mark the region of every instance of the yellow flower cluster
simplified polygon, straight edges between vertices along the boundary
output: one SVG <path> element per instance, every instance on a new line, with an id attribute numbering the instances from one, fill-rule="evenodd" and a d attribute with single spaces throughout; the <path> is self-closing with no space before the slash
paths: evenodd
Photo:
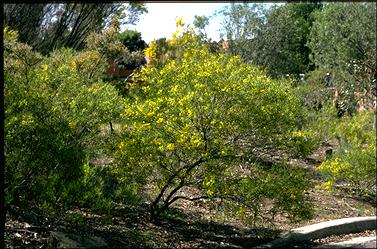
<path id="1" fill-rule="evenodd" d="M 144 50 L 144 52 L 147 57 L 152 63 L 156 61 L 157 59 L 157 45 L 155 41 L 152 41 L 149 45 L 149 47 Z"/>

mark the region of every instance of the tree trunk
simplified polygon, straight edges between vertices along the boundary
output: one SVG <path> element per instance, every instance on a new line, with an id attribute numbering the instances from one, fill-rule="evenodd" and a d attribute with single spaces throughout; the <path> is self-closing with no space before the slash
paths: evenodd
<path id="1" fill-rule="evenodd" d="M 154 203 L 152 203 L 150 207 L 150 222 L 157 225 L 158 224 L 160 224 L 161 219 L 160 219 L 161 217 L 160 216 L 163 210 L 160 210 L 162 209 L 158 207 L 158 204 Z"/>
<path id="2" fill-rule="evenodd" d="M 109 123 L 110 127 L 110 130 L 112 134 L 114 130 L 113 128 L 111 120 Z"/>

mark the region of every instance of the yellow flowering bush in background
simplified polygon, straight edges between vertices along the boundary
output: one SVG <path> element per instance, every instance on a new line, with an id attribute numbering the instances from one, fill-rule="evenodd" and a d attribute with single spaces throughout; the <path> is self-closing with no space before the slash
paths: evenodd
<path id="1" fill-rule="evenodd" d="M 335 185 L 344 187 L 357 195 L 365 195 L 372 194 L 376 185 L 376 132 L 375 121 L 376 117 L 374 111 L 363 111 L 351 117 L 348 116 L 339 121 L 332 130 L 331 135 L 338 138 L 339 144 L 339 148 L 334 152 L 332 156 L 322 163 L 317 169 L 325 176 L 326 180 L 321 186 L 328 190 L 334 189 Z"/>

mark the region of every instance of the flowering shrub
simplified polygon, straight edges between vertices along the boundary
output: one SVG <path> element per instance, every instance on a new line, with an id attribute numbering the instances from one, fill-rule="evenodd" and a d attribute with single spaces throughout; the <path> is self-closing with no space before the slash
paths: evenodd
<path id="1" fill-rule="evenodd" d="M 292 144 L 288 142 L 296 130 L 296 123 L 301 111 L 301 107 L 292 90 L 289 82 L 279 82 L 271 80 L 260 70 L 243 62 L 240 58 L 222 54 L 211 54 L 206 46 L 198 44 L 194 46 L 187 45 L 179 58 L 168 60 L 162 67 L 153 65 L 143 68 L 136 77 L 147 84 L 130 87 L 130 99 L 125 101 L 125 111 L 123 115 L 125 122 L 123 127 L 124 139 L 119 145 L 117 156 L 118 166 L 115 171 L 120 181 L 129 186 L 134 182 L 134 192 L 141 192 L 144 185 L 148 183 L 156 191 L 152 197 L 151 208 L 151 220 L 156 221 L 165 210 L 178 199 L 198 200 L 205 198 L 213 200 L 220 198 L 224 198 L 235 203 L 243 203 L 249 210 L 265 198 L 273 199 L 281 207 L 280 211 L 290 213 L 296 217 L 303 217 L 305 212 L 297 211 L 307 209 L 303 192 L 309 186 L 303 177 L 297 177 L 298 171 L 293 171 L 291 166 L 285 166 L 286 171 L 262 168 L 256 162 L 260 156 L 256 149 L 268 150 L 271 146 L 284 149 L 291 148 Z M 192 198 L 185 197 L 180 191 L 189 186 L 193 186 L 200 190 L 201 194 Z M 248 198 L 252 192 L 240 191 L 241 186 L 260 192 L 252 198 Z M 297 201 L 297 205 L 280 205 L 279 196 L 285 196 L 288 204 Z M 260 189 L 253 182 L 258 179 L 266 182 Z M 244 175 L 239 173 L 240 164 L 249 169 Z M 235 190 L 232 184 L 246 178 Z M 268 185 L 281 184 L 285 188 L 273 188 Z M 298 184 L 288 184 L 289 180 Z M 185 39 L 185 35 L 176 38 Z M 238 196 L 235 200 L 232 196 Z"/>
<path id="2" fill-rule="evenodd" d="M 4 76 L 5 130 L 5 141 L 4 152 L 7 159 L 4 166 L 7 203 L 30 207 L 26 202 L 53 210 L 58 207 L 80 202 L 83 195 L 85 174 L 84 165 L 88 165 L 89 154 L 94 147 L 93 140 L 100 132 L 101 126 L 112 120 L 119 115 L 121 108 L 121 100 L 118 96 L 117 92 L 111 85 L 103 83 L 97 79 L 89 77 L 85 70 L 78 70 L 75 63 L 83 57 L 87 52 L 77 54 L 70 49 L 61 49 L 52 53 L 50 57 L 42 57 L 34 53 L 31 48 L 13 39 L 4 55 L 9 67 Z M 23 50 L 25 56 L 17 56 L 21 48 L 28 48 Z M 39 57 L 37 62 L 33 59 Z"/>
<path id="3" fill-rule="evenodd" d="M 326 182 L 321 186 L 331 191 L 335 184 L 344 183 L 348 184 L 348 187 L 357 194 L 376 193 L 373 190 L 376 184 L 376 152 L 375 113 L 371 111 L 364 111 L 352 117 L 346 117 L 337 124 L 332 134 L 333 136 L 337 137 L 340 143 L 337 151 L 332 156 L 332 157 L 322 163 L 318 168 L 319 171 L 323 173 L 326 178 Z"/>

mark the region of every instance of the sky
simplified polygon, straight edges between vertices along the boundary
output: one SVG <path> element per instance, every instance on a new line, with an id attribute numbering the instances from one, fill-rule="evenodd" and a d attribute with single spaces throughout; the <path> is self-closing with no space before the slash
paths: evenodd
<path id="1" fill-rule="evenodd" d="M 157 3 L 146 3 L 148 13 L 141 16 L 139 21 L 136 26 L 126 27 L 131 29 L 136 30 L 142 33 L 142 37 L 148 44 L 152 40 L 165 37 L 169 39 L 176 28 L 175 24 L 177 19 L 183 18 L 183 23 L 192 24 L 195 15 L 201 15 L 210 16 L 214 14 L 216 10 L 219 10 L 230 4 L 225 2 L 221 3 L 217 2 L 211 3 L 181 3 L 164 3 L 161 2 Z M 214 40 L 219 40 L 219 30 L 221 26 L 221 17 L 215 17 L 210 19 L 209 25 L 206 29 L 208 37 Z"/>

